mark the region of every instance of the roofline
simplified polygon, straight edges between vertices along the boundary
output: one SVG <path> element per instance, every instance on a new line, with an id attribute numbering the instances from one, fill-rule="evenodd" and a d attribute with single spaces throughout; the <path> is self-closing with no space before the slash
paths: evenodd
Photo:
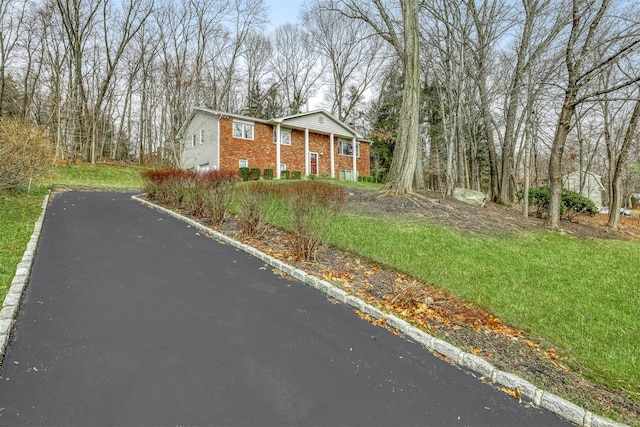
<path id="1" fill-rule="evenodd" d="M 262 119 L 238 114 L 230 113 L 218 110 L 209 109 L 204 107 L 194 107 L 187 118 L 178 131 L 178 135 L 182 134 L 183 130 L 192 119 L 196 112 L 200 112 L 211 115 L 228 117 L 236 119 L 274 125 L 283 123 L 283 121 L 291 119 L 319 113 L 324 115 L 343 126 L 359 141 L 371 144 L 372 141 L 365 139 L 353 129 L 325 110 L 321 109 L 295 114 L 278 118 L 268 119 Z"/>
<path id="2" fill-rule="evenodd" d="M 595 178 L 597 183 L 600 186 L 601 190 L 606 190 L 606 189 L 602 183 L 602 177 L 590 171 L 582 171 L 587 175 L 591 175 Z M 575 174 L 579 174 L 581 172 L 578 170 L 576 170 L 572 172 L 566 175 L 565 174 L 566 179 L 571 175 Z"/>
<path id="3" fill-rule="evenodd" d="M 299 113 L 287 116 L 276 118 L 270 120 L 271 123 L 282 123 L 283 121 L 291 119 L 319 113 L 324 115 L 328 117 L 335 122 L 340 124 L 350 131 L 351 131 L 352 135 L 358 139 L 367 142 L 371 142 L 365 140 L 360 134 L 345 123 L 334 116 L 330 113 L 323 109 L 318 109 L 310 111 Z"/>
<path id="4" fill-rule="evenodd" d="M 266 124 L 269 124 L 269 120 L 262 119 L 254 117 L 231 113 L 218 110 L 214 110 L 202 107 L 194 107 L 193 112 L 200 111 L 212 115 L 216 115 L 234 118 L 242 120 L 258 122 Z"/>

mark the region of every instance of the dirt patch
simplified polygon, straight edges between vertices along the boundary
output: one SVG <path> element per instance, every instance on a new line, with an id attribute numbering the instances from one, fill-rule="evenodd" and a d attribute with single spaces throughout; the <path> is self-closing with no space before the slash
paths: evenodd
<path id="1" fill-rule="evenodd" d="M 543 219 L 522 216 L 522 206 L 507 207 L 489 202 L 486 207 L 473 206 L 433 191 L 420 191 L 419 194 L 430 201 L 404 196 L 400 197 L 382 196 L 378 191 L 351 188 L 349 192 L 347 209 L 355 213 L 371 217 L 410 219 L 440 224 L 461 231 L 487 235 L 522 232 L 547 229 Z M 573 217 L 571 221 L 563 220 L 561 226 L 564 233 L 583 239 L 599 238 L 606 239 L 622 239 L 640 242 L 640 217 L 620 217 L 620 230 L 613 230 L 606 226 L 608 216 L 599 214 L 594 217 L 580 215 Z"/>
<path id="2" fill-rule="evenodd" d="M 499 369 L 517 374 L 543 389 L 562 396 L 586 409 L 631 425 L 640 425 L 640 393 L 633 394 L 611 389 L 585 378 L 587 370 L 565 357 L 559 356 L 553 348 L 529 338 L 523 332 L 504 324 L 496 317 L 453 296 L 445 291 L 332 247 L 325 248 L 315 262 L 303 262 L 290 252 L 287 234 L 281 230 L 273 229 L 260 238 L 247 239 L 240 236 L 234 220 L 230 218 L 219 228 L 221 232 L 316 276 L 328 281 L 386 311 L 391 312 L 433 335 L 487 360 Z M 379 196 L 379 192 L 350 188 L 346 210 L 357 214 L 380 218 L 396 218 L 444 225 L 462 232 L 484 235 L 498 235 L 546 229 L 542 219 L 523 217 L 517 207 L 511 208 L 490 204 L 484 208 L 472 206 L 435 192 L 421 192 L 421 198 Z M 581 217 L 562 222 L 563 233 L 584 239 L 624 239 L 640 242 L 640 222 L 638 218 L 621 218 L 621 230 L 612 230 L 606 227 L 607 215 L 599 215 L 593 218 Z M 370 320 L 376 324 L 385 328 L 384 322 Z"/>

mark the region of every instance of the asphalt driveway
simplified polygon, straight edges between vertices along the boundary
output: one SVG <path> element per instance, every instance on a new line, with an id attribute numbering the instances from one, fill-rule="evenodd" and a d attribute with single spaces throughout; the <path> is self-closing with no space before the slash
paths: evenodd
<path id="1" fill-rule="evenodd" d="M 184 223 L 130 199 L 131 194 L 70 192 L 55 194 L 50 203 L 26 295 L 0 374 L 0 425 L 449 425 L 568 425 L 554 414 L 523 404 L 436 357 L 417 344 L 372 325 L 356 316 L 351 308 L 336 303 L 314 289 L 280 275 L 256 258 L 209 238 Z"/>

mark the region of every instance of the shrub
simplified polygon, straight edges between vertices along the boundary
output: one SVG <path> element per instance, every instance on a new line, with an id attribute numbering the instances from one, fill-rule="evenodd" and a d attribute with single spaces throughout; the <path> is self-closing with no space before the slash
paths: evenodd
<path id="1" fill-rule="evenodd" d="M 528 199 L 530 207 L 536 207 L 535 217 L 542 218 L 546 216 L 548 212 L 548 208 L 550 197 L 550 192 L 549 187 L 531 187 L 529 190 Z M 524 196 L 523 190 L 519 190 L 516 195 L 520 202 Z"/>
<path id="2" fill-rule="evenodd" d="M 274 196 L 274 184 L 268 183 L 264 181 L 252 182 L 237 187 L 235 192 L 238 211 L 236 218 L 239 231 L 243 236 L 250 237 L 256 237 L 263 234 L 266 230 L 268 225 L 267 216 L 270 204 L 268 202 L 270 198 Z"/>
<path id="3" fill-rule="evenodd" d="M 318 252 L 326 236 L 327 229 L 338 213 L 343 209 L 346 198 L 346 191 L 343 187 L 317 181 L 302 181 L 283 186 L 289 209 L 289 224 L 292 232 L 291 237 L 291 244 L 297 256 L 307 260 L 315 260 Z"/>
<path id="4" fill-rule="evenodd" d="M 214 226 L 219 226 L 224 220 L 233 199 L 233 191 L 239 180 L 238 176 L 235 172 L 227 170 L 214 171 L 208 171 L 202 174 L 199 179 L 199 183 L 202 187 L 202 193 L 203 213 L 205 217 L 209 217 L 210 223 Z"/>
<path id="5" fill-rule="evenodd" d="M 43 129 L 19 120 L 11 118 L 0 118 L 0 189 L 17 189 L 42 176 L 51 162 L 53 153 L 53 145 Z"/>
<path id="6" fill-rule="evenodd" d="M 263 176 L 265 180 L 272 180 L 274 177 L 274 170 L 272 169 L 264 169 L 263 172 Z"/>
<path id="7" fill-rule="evenodd" d="M 281 179 L 289 179 L 290 177 L 290 172 L 288 170 L 284 170 L 282 171 L 281 172 Z"/>
<path id="8" fill-rule="evenodd" d="M 203 174 L 195 171 L 187 171 L 191 173 L 184 175 L 181 184 L 182 197 L 180 206 L 189 214 L 199 217 L 205 216 L 204 193 L 205 189 L 203 185 L 202 178 Z"/>
<path id="9" fill-rule="evenodd" d="M 233 188 L 239 180 L 237 173 L 230 171 L 210 171 L 202 173 L 194 170 L 167 169 L 163 170 L 149 170 L 142 173 L 145 184 L 145 189 L 150 199 L 166 204 L 183 208 L 189 213 L 201 217 L 209 217 L 212 224 L 216 226 L 221 224 L 233 198 Z"/>
<path id="10" fill-rule="evenodd" d="M 243 167 L 239 168 L 239 174 L 243 181 L 248 181 L 249 179 L 249 168 L 247 167 Z"/>
<path id="11" fill-rule="evenodd" d="M 258 180 L 260 177 L 261 169 L 259 168 L 250 168 L 248 174 L 248 180 L 252 181 L 254 180 Z"/>
<path id="12" fill-rule="evenodd" d="M 302 177 L 302 172 L 300 171 L 292 171 L 291 174 L 291 179 L 300 180 Z"/>
<path id="13" fill-rule="evenodd" d="M 185 195 L 185 189 L 193 185 L 198 176 L 198 172 L 191 170 L 185 170 L 175 168 L 171 169 L 153 170 L 148 170 L 143 173 L 145 191 L 151 199 L 161 203 L 177 206 L 181 206 Z"/>
<path id="14" fill-rule="evenodd" d="M 578 193 L 567 190 L 562 191 L 562 203 L 566 209 L 566 217 L 571 220 L 578 214 L 585 214 L 591 216 L 595 216 L 598 211 L 593 201 L 586 197 Z"/>
<path id="15" fill-rule="evenodd" d="M 596 206 L 590 199 L 575 192 L 567 190 L 563 190 L 561 197 L 561 216 L 571 220 L 578 214 L 586 214 L 593 217 L 597 212 Z M 533 187 L 529 189 L 529 204 L 536 207 L 536 217 L 543 218 L 548 215 L 550 196 L 550 191 L 549 187 Z M 517 194 L 518 201 L 521 201 L 524 195 L 521 189 Z"/>

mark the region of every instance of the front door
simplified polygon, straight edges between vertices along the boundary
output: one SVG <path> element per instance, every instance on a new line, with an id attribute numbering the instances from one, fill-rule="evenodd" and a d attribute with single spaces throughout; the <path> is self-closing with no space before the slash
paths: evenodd
<path id="1" fill-rule="evenodd" d="M 318 153 L 316 152 L 310 152 L 309 154 L 310 168 L 310 174 L 313 175 L 318 175 Z"/>

